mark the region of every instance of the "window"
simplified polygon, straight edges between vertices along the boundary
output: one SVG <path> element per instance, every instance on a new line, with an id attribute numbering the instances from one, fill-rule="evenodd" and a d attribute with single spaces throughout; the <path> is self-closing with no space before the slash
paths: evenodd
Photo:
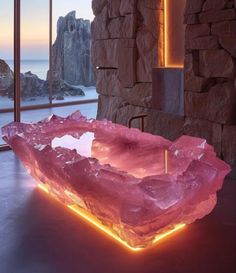
<path id="1" fill-rule="evenodd" d="M 4 1 L 5 0 L 0 0 L 0 7 L 1 29 L 5 31 L 0 31 L 0 110 L 7 108 L 14 108 L 14 102 L 12 98 L 8 96 L 8 91 L 11 87 L 14 91 L 14 53 L 13 55 L 14 49 L 14 36 L 13 32 L 14 26 L 14 0 Z M 14 120 L 14 114 L 11 110 L 11 112 L 5 113 L 3 118 L 3 114 L 0 114 L 0 127 L 7 123 L 8 123 Z M 3 144 L 3 140 L 0 137 L 0 145 Z M 10 64 L 11 70 L 8 65 L 8 64 Z"/>
<path id="2" fill-rule="evenodd" d="M 96 117 L 96 109 L 97 95 L 95 87 L 95 79 L 90 59 L 90 47 L 91 43 L 90 28 L 90 22 L 93 18 L 91 6 L 91 1 L 77 0 L 66 1 L 62 0 L 44 0 L 40 1 L 18 0 L 6 1 L 0 0 L 0 15 L 3 32 L 0 32 L 0 127 L 14 120 L 19 119 L 20 115 L 22 121 L 34 121 L 49 115 L 52 111 L 62 115 L 82 108 L 89 117 Z M 20 36 L 20 46 L 14 48 L 14 38 L 15 40 L 15 47 Z M 17 17 L 13 15 L 19 14 L 20 20 L 20 24 L 17 24 Z M 17 61 L 20 66 L 20 71 L 15 70 Z M 17 27 L 21 26 L 17 37 Z M 58 107 L 63 106 L 60 110 L 51 107 Z M 19 78 L 18 85 L 13 83 Z M 68 110 L 69 106 L 74 109 Z M 0 145 L 4 143 L 0 140 Z"/>

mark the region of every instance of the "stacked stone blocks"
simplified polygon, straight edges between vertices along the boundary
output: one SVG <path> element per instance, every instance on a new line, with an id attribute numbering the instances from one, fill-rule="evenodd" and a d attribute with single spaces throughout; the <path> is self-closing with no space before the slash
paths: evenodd
<path id="1" fill-rule="evenodd" d="M 186 28 L 185 46 L 186 51 L 185 62 L 185 118 L 184 133 L 191 135 L 205 137 L 209 143 L 213 144 L 219 156 L 220 156 L 233 166 L 236 166 L 236 84 L 235 86 L 236 73 L 236 1 L 222 0 L 188 0 L 186 4 L 185 18 Z"/>
<path id="2" fill-rule="evenodd" d="M 151 107 L 152 91 L 152 68 L 163 64 L 163 5 L 162 0 L 93 0 L 92 6 L 95 17 L 92 27 L 92 64 L 96 67 L 97 85 L 97 90 L 99 94 L 98 112 L 97 119 L 106 118 L 118 123 L 127 124 L 128 119 L 136 114 L 145 113 Z"/>

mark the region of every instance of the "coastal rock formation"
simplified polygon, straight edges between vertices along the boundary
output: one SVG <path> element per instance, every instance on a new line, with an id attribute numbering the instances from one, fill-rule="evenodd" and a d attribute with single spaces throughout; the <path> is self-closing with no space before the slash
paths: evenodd
<path id="1" fill-rule="evenodd" d="M 13 83 L 13 73 L 8 65 L 5 61 L 0 59 L 0 95 L 4 96 L 7 95 L 7 91 L 6 91 Z"/>
<path id="2" fill-rule="evenodd" d="M 92 66 L 90 62 L 90 45 L 91 41 L 90 36 L 90 21 L 82 19 L 76 19 L 76 14 L 74 10 L 65 16 L 58 19 L 57 26 L 57 37 L 52 49 L 52 63 L 53 77 L 56 82 L 61 79 L 65 81 L 69 84 L 74 85 L 95 86 L 95 79 Z"/>
<path id="3" fill-rule="evenodd" d="M 20 74 L 21 94 L 21 98 L 26 98 L 44 95 L 48 92 L 46 88 L 45 87 L 45 81 L 41 79 L 36 75 L 28 71 L 28 72 Z M 3 96 L 8 96 L 9 98 L 13 98 L 14 96 L 14 74 L 7 63 L 3 60 L 0 60 L 0 95 Z"/>
<path id="4" fill-rule="evenodd" d="M 48 96 L 49 93 L 48 80 L 42 80 L 36 75 L 28 71 L 28 72 L 20 74 L 21 98 L 26 99 L 42 96 Z M 6 62 L 0 59 L 0 96 L 7 96 L 13 100 L 14 94 L 14 74 Z M 78 87 L 69 84 L 65 81 L 61 79 L 54 80 L 52 84 L 53 94 L 53 99 L 59 100 L 63 100 L 65 96 L 83 96 L 85 95 L 82 89 Z"/>
<path id="5" fill-rule="evenodd" d="M 42 96 L 48 96 L 48 81 L 43 80 L 39 78 L 38 77 L 38 76 L 29 71 L 25 73 L 21 73 L 20 78 L 21 76 L 21 98 L 25 99 L 37 97 Z M 85 95 L 82 89 L 79 88 L 75 86 L 73 86 L 69 84 L 63 80 L 59 79 L 61 80 L 55 81 L 53 83 L 53 99 L 59 100 L 63 100 L 65 95 L 66 96 L 83 96 Z M 4 89 L 4 92 L 2 92 L 2 95 L 7 96 L 13 99 L 14 95 L 14 84 L 13 79 L 8 87 Z M 10 73 L 6 74 L 6 78 L 9 78 L 13 73 L 9 67 L 9 72 Z"/>
<path id="6" fill-rule="evenodd" d="M 21 73 L 20 77 L 21 95 L 22 98 L 26 98 L 40 96 L 47 94 L 47 90 L 44 87 L 44 85 L 45 81 L 39 78 L 38 77 L 38 76 L 29 71 L 25 73 Z M 14 83 L 12 83 L 6 90 L 6 96 L 7 94 L 9 98 L 13 98 L 14 96 Z"/>
<path id="7" fill-rule="evenodd" d="M 53 99 L 64 99 L 64 96 L 85 96 L 84 92 L 76 85 L 91 86 L 95 86 L 95 78 L 92 66 L 90 60 L 90 45 L 91 41 L 90 32 L 90 20 L 76 19 L 74 10 L 65 16 L 58 19 L 57 30 L 57 37 L 52 49 L 52 72 L 53 76 L 52 81 L 52 87 Z M 48 95 L 49 91 L 48 76 L 46 81 L 41 79 L 36 75 L 30 72 L 21 73 L 21 98 L 28 98 Z M 14 84 L 13 80 L 14 76 L 13 72 L 5 61 L 0 60 L 0 95 L 10 97 L 8 98 L 13 98 L 14 94 Z"/>
<path id="8" fill-rule="evenodd" d="M 54 79 L 52 83 L 53 97 L 53 99 L 57 99 L 62 100 L 64 99 L 64 96 L 84 96 L 85 94 L 82 89 L 76 86 L 73 86 L 69 84 L 65 81 L 61 79 L 56 80 Z M 43 88 L 45 90 L 49 90 L 48 84 L 48 80 L 46 81 L 45 82 Z"/>

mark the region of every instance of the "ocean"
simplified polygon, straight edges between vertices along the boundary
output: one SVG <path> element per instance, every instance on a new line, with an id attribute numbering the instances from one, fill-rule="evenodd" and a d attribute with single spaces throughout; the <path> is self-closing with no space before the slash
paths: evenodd
<path id="1" fill-rule="evenodd" d="M 86 104 L 63 107 L 36 110 L 28 111 L 24 111 L 21 113 L 23 121 L 37 121 L 48 116 L 53 113 L 63 116 L 68 115 L 77 110 L 81 110 L 82 114 L 90 118 L 96 118 L 97 107 L 97 103 L 90 104 Z M 49 65 L 48 60 L 22 60 L 21 63 L 21 72 L 24 73 L 30 71 L 35 74 L 40 78 L 45 80 L 47 73 Z M 98 95 L 96 91 L 96 88 L 92 86 L 90 87 L 79 86 L 84 92 L 86 96 L 65 96 L 63 101 L 54 100 L 53 103 L 69 102 L 74 101 L 79 101 L 91 99 L 97 99 Z M 24 99 L 21 99 L 21 106 L 27 106 L 39 104 L 45 104 L 49 102 L 48 96 L 37 97 Z M 0 110 L 7 108 L 13 108 L 14 106 L 13 100 L 8 98 L 7 96 L 0 96 Z M 13 119 L 13 113 L 0 113 L 0 127 L 12 121 Z M 6 61 L 13 71 L 13 61 Z M 0 136 L 0 145 L 3 143 Z"/>
<path id="2" fill-rule="evenodd" d="M 49 68 L 49 60 L 21 60 L 21 72 L 24 73 L 30 71 L 34 74 L 35 74 L 41 79 L 46 80 L 47 73 Z M 5 60 L 12 70 L 14 69 L 14 64 L 13 60 Z"/>
<path id="3" fill-rule="evenodd" d="M 26 72 L 31 71 L 31 73 L 35 74 L 41 79 L 46 80 L 47 73 L 49 68 L 49 61 L 47 60 L 22 60 L 21 63 L 21 73 L 25 73 Z M 77 86 L 79 87 L 84 91 L 85 95 L 86 96 L 65 96 L 64 98 L 64 102 L 74 101 L 78 101 L 92 99 L 97 99 L 98 97 L 95 86 L 88 87 L 82 86 Z M 26 106 L 34 104 L 39 104 L 48 103 L 48 97 L 35 97 L 33 102 L 31 98 L 30 98 L 22 100 L 21 103 L 22 106 Z M 9 108 L 7 107 L 12 107 L 12 102 L 9 98 L 5 97 L 0 97 L 0 109 Z M 13 70 L 14 66 L 14 64 L 13 60 L 5 60 L 12 70 Z M 54 103 L 60 102 L 62 101 L 54 101 Z"/>

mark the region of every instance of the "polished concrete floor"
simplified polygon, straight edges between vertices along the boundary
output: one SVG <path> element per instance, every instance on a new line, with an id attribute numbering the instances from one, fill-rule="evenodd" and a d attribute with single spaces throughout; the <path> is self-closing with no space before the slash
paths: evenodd
<path id="1" fill-rule="evenodd" d="M 35 188 L 34 180 L 27 174 L 19 161 L 12 152 L 0 152 L 0 273 L 119 273 L 225 273 L 236 273 L 236 181 L 228 179 L 219 194 L 219 200 L 216 209 L 207 217 L 189 226 L 184 230 L 150 250 L 142 253 L 132 253 L 124 249 L 89 226 L 44 193 Z"/>

